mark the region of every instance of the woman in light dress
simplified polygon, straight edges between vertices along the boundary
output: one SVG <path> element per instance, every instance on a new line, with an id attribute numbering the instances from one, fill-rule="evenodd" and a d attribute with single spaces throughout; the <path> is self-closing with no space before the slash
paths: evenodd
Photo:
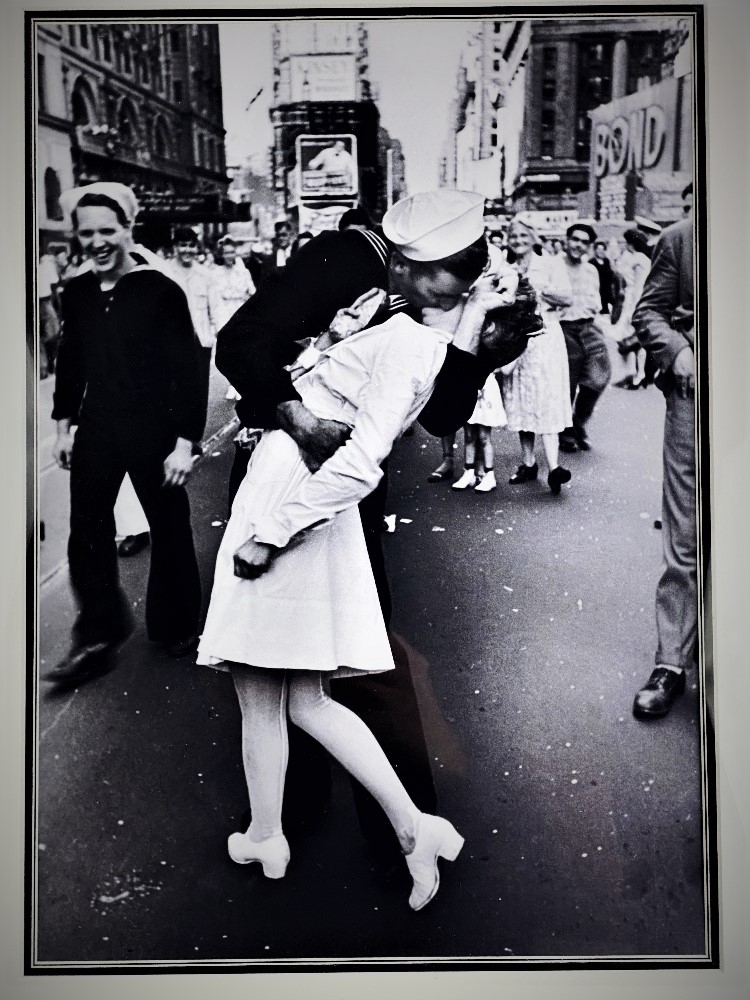
<path id="1" fill-rule="evenodd" d="M 381 466 L 396 438 L 413 422 L 429 397 L 452 334 L 400 314 L 335 344 L 317 342 L 323 353 L 313 368 L 296 378 L 295 387 L 306 407 L 319 417 L 344 422 L 352 428 L 350 438 L 314 475 L 309 472 L 294 441 L 280 429 L 263 433 L 236 497 L 218 556 L 213 591 L 197 662 L 230 671 L 242 711 L 244 764 L 252 815 L 249 830 L 229 836 L 229 855 L 238 863 L 260 862 L 267 877 L 283 877 L 291 854 L 280 824 L 287 756 L 287 717 L 321 743 L 379 802 L 394 827 L 414 883 L 409 904 L 418 910 L 433 898 L 439 886 L 438 857 L 454 860 L 464 841 L 447 820 L 419 812 L 363 720 L 327 696 L 327 679 L 382 672 L 394 667 L 356 504 L 373 490 L 382 476 Z M 452 342 L 476 354 L 487 310 L 512 298 L 514 273 L 507 289 L 499 289 L 496 277 L 481 277 L 472 289 L 466 323 L 459 324 Z"/>
<path id="2" fill-rule="evenodd" d="M 624 232 L 625 249 L 617 261 L 615 266 L 624 283 L 624 295 L 620 317 L 612 329 L 612 335 L 622 346 L 621 352 L 625 361 L 632 370 L 622 379 L 615 384 L 619 387 L 636 390 L 645 384 L 646 362 L 646 351 L 639 344 L 633 335 L 632 316 L 643 291 L 644 285 L 650 269 L 651 259 L 645 251 L 649 249 L 647 237 L 637 229 L 631 228 Z"/>
<path id="3" fill-rule="evenodd" d="M 250 273 L 238 255 L 235 241 L 228 235 L 218 241 L 217 248 L 221 255 L 221 261 L 214 267 L 210 268 L 210 291 L 211 315 L 217 332 L 224 326 L 245 301 L 255 294 L 256 289 Z M 236 401 L 241 397 L 231 384 L 227 390 L 225 399 Z"/>
<path id="4" fill-rule="evenodd" d="M 519 433 L 522 461 L 509 480 L 512 486 L 537 480 L 538 474 L 535 449 L 537 435 L 541 436 L 548 469 L 548 484 L 553 494 L 559 494 L 562 485 L 571 479 L 570 472 L 558 464 L 558 434 L 572 423 L 567 352 L 563 333 L 555 312 L 556 308 L 571 304 L 572 292 L 563 256 L 537 255 L 533 247 L 539 241 L 535 230 L 519 215 L 511 221 L 508 233 L 508 258 L 520 275 L 525 275 L 537 293 L 544 329 L 539 335 L 530 338 L 526 350 L 514 364 L 503 368 L 503 399 L 509 428 Z"/>

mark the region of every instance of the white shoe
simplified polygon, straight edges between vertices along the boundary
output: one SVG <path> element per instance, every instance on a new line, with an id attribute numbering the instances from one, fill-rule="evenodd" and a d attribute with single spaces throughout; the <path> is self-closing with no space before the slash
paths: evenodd
<path id="1" fill-rule="evenodd" d="M 225 400 L 237 401 L 241 398 L 240 395 L 234 387 L 230 385 L 226 393 Z"/>
<path id="2" fill-rule="evenodd" d="M 409 905 L 416 911 L 424 907 L 438 892 L 440 881 L 440 875 L 438 867 L 438 856 L 450 861 L 455 860 L 464 844 L 464 838 L 460 836 L 451 823 L 442 818 L 423 813 L 419 816 L 419 823 L 415 847 L 413 851 L 405 856 L 408 867 L 413 880 L 413 888 L 409 898 Z"/>
<path id="3" fill-rule="evenodd" d="M 477 486 L 478 480 L 474 469 L 466 469 L 461 477 L 457 481 L 452 484 L 452 488 L 462 490 Z"/>
<path id="4" fill-rule="evenodd" d="M 249 839 L 248 835 L 237 832 L 228 837 L 228 851 L 232 860 L 239 864 L 247 864 L 258 860 L 262 865 L 264 874 L 267 878 L 278 879 L 284 877 L 290 858 L 289 846 L 283 834 L 258 842 L 254 842 Z"/>
<path id="5" fill-rule="evenodd" d="M 489 492 L 497 487 L 494 471 L 489 470 L 474 488 L 476 492 Z"/>

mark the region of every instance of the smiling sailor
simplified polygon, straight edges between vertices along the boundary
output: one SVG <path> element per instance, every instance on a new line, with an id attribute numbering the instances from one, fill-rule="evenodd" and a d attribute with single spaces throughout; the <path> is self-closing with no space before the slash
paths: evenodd
<path id="1" fill-rule="evenodd" d="M 99 182 L 65 192 L 60 200 L 91 267 L 68 282 L 62 297 L 62 330 L 52 416 L 58 425 L 53 454 L 59 466 L 71 472 L 70 534 L 68 548 L 70 576 L 78 607 L 70 652 L 45 676 L 59 686 L 75 684 L 109 667 L 108 653 L 128 634 L 131 626 L 118 579 L 113 508 L 123 478 L 128 472 L 150 525 L 152 549 L 146 604 L 147 638 L 164 644 L 171 655 L 179 656 L 195 648 L 200 606 L 200 586 L 185 488 L 192 466 L 192 444 L 201 438 L 206 418 L 207 388 L 200 361 L 200 349 L 184 294 L 177 284 L 155 268 L 131 237 L 138 204 L 132 189 L 119 183 Z"/>

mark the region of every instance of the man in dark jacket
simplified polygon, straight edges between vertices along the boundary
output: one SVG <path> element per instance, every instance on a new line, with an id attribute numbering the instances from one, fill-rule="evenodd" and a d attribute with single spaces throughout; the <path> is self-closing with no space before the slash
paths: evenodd
<path id="1" fill-rule="evenodd" d="M 396 311 L 407 311 L 420 320 L 422 309 L 430 307 L 447 311 L 456 306 L 486 265 L 488 253 L 484 236 L 482 195 L 440 190 L 398 202 L 383 221 L 388 243 L 378 232 L 357 230 L 322 233 L 303 248 L 283 269 L 270 277 L 251 300 L 244 304 L 218 334 L 216 364 L 242 396 L 236 410 L 244 427 L 283 428 L 296 442 L 309 468 L 316 469 L 346 440 L 348 429 L 333 421 L 319 420 L 304 407 L 285 368 L 298 358 L 300 343 L 326 330 L 337 312 L 374 287 L 387 288 L 391 293 L 383 310 L 371 320 L 377 324 Z M 420 810 L 435 811 L 436 798 L 417 700 L 405 650 L 392 638 L 396 669 L 386 674 L 334 684 L 334 697 L 362 716 L 379 740 Z M 513 336 L 505 349 L 507 356 L 488 362 L 450 346 L 432 396 L 418 420 L 431 434 L 441 436 L 458 430 L 472 413 L 480 389 L 491 369 L 516 358 L 526 346 L 525 337 Z M 358 506 L 386 625 L 390 618 L 390 596 L 383 563 L 381 535 L 387 480 L 385 475 L 376 491 Z M 365 835 L 380 845 L 393 839 L 381 809 L 358 785 L 354 789 Z M 247 464 L 239 450 L 230 491 L 238 487 Z"/>
<path id="2" fill-rule="evenodd" d="M 685 690 L 685 670 L 694 664 L 697 630 L 697 530 L 695 492 L 695 454 L 693 223 L 688 219 L 667 227 L 656 245 L 649 274 L 633 316 L 633 324 L 641 344 L 646 348 L 661 373 L 657 381 L 666 398 L 663 453 L 663 490 L 662 519 L 663 571 L 656 590 L 656 618 L 658 642 L 654 669 L 646 685 L 636 695 L 633 711 L 637 717 L 648 719 L 666 715 L 674 702 Z"/>
<path id="3" fill-rule="evenodd" d="M 164 643 L 170 655 L 181 656 L 197 647 L 200 586 L 185 485 L 192 468 L 192 445 L 201 439 L 206 417 L 207 385 L 185 295 L 176 283 L 149 265 L 134 246 L 130 230 L 138 207 L 131 189 L 115 183 L 96 183 L 63 195 L 81 245 L 93 268 L 69 281 L 62 295 L 62 331 L 52 414 L 58 429 L 53 453 L 58 464 L 71 472 L 70 535 L 68 549 L 70 577 L 79 608 L 70 652 L 46 677 L 60 686 L 77 683 L 106 667 L 108 651 L 130 631 L 129 615 L 119 586 L 113 508 L 123 478 L 128 472 L 150 525 L 152 552 L 146 603 L 148 638 Z M 70 427 L 78 425 L 74 440 Z"/>

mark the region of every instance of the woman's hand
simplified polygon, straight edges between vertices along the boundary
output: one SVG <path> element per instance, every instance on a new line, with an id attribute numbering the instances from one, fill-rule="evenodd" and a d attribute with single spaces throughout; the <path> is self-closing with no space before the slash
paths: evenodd
<path id="1" fill-rule="evenodd" d="M 243 579 L 255 579 L 259 577 L 269 569 L 274 558 L 279 550 L 274 546 L 249 539 L 235 551 L 233 558 L 234 564 L 234 575 Z"/>
<path id="2" fill-rule="evenodd" d="M 488 313 L 511 304 L 514 300 L 520 276 L 513 270 L 509 268 L 503 272 L 483 274 L 473 285 L 466 299 L 463 312 L 453 340 L 453 345 L 457 348 L 476 355 L 479 349 L 482 332 L 486 325 Z M 504 358 L 503 363 L 513 358 Z"/>
<path id="3" fill-rule="evenodd" d="M 466 305 L 467 307 L 483 311 L 485 313 L 513 303 L 520 275 L 513 269 L 509 267 L 504 272 L 498 273 L 489 272 L 480 276 L 473 284 L 468 295 Z"/>

